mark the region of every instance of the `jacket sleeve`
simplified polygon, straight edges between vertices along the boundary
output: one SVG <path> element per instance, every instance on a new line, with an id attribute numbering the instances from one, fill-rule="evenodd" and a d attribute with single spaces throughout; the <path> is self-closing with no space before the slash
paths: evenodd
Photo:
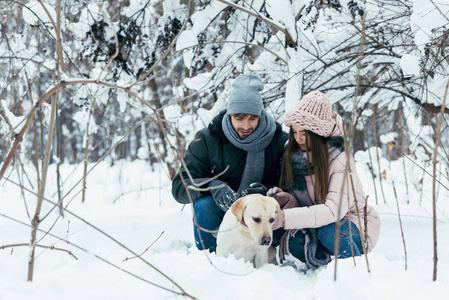
<path id="1" fill-rule="evenodd" d="M 348 194 L 348 186 L 350 187 L 350 182 L 347 181 L 350 177 L 345 178 L 346 159 L 343 152 L 342 155 L 338 156 L 330 169 L 331 174 L 329 180 L 328 192 L 324 204 L 318 204 L 307 207 L 300 207 L 284 210 L 285 222 L 285 229 L 318 228 L 329 224 L 341 219 L 348 214 L 349 207 L 353 205 L 354 201 L 354 197 L 351 187 Z M 341 201 L 340 215 L 339 212 L 339 207 Z"/>
<path id="2" fill-rule="evenodd" d="M 182 204 L 187 204 L 193 202 L 202 196 L 201 192 L 189 189 L 190 199 L 181 177 L 181 175 L 187 185 L 192 185 L 192 181 L 189 179 L 188 172 L 195 181 L 195 183 L 199 184 L 209 179 L 210 169 L 210 165 L 208 155 L 208 148 L 205 140 L 203 137 L 202 131 L 199 131 L 194 139 L 189 146 L 184 160 L 187 167 L 187 171 L 181 164 L 180 170 L 173 180 L 172 185 L 172 194 L 176 201 Z"/>

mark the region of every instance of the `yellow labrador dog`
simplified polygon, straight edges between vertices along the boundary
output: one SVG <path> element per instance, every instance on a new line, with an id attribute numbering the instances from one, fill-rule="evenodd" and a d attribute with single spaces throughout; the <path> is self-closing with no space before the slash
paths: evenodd
<path id="1" fill-rule="evenodd" d="M 276 212 L 281 210 L 278 202 L 272 197 L 263 196 L 260 194 L 251 194 L 237 200 L 226 213 L 220 226 L 217 238 L 217 247 L 216 252 L 217 256 L 227 257 L 229 254 L 233 253 L 237 259 L 244 258 L 245 261 L 253 263 L 254 267 L 258 268 L 267 263 L 274 261 L 275 255 L 275 248 L 271 246 L 273 234 L 272 227 Z"/>

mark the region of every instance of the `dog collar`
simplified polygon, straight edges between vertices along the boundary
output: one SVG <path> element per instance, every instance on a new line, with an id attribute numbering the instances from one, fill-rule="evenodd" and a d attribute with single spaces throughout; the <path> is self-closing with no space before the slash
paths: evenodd
<path id="1" fill-rule="evenodd" d="M 243 226 L 248 227 L 243 218 L 242 216 L 242 221 L 240 221 L 240 224 L 245 225 Z"/>

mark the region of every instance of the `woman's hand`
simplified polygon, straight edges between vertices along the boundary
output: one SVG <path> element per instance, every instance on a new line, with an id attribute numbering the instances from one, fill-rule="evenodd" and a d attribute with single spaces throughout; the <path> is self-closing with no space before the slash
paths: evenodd
<path id="1" fill-rule="evenodd" d="M 296 200 L 293 195 L 284 191 L 278 187 L 274 187 L 270 189 L 269 189 L 267 193 L 267 196 L 273 197 L 279 204 L 282 209 L 286 209 L 291 208 L 298 206 Z"/>
<path id="2" fill-rule="evenodd" d="M 284 191 L 278 187 L 272 187 L 274 188 L 270 188 L 267 192 L 266 195 L 271 197 L 275 197 L 273 196 L 279 193 Z"/>
<path id="3" fill-rule="evenodd" d="M 272 224 L 272 229 L 275 230 L 279 228 L 284 227 L 284 218 L 283 211 L 276 212 L 274 220 Z"/>

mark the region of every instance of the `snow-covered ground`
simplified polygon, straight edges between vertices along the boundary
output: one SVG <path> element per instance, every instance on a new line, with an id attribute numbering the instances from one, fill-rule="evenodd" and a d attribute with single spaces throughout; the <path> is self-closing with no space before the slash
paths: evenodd
<path id="1" fill-rule="evenodd" d="M 366 300 L 391 299 L 447 299 L 449 291 L 449 244 L 448 191 L 440 187 L 438 202 L 438 267 L 437 280 L 433 282 L 433 241 L 430 179 L 425 176 L 423 197 L 416 189 L 422 174 L 419 169 L 407 164 L 408 183 L 410 192 L 407 197 L 402 161 L 393 162 L 389 169 L 387 161 L 381 163 L 387 170 L 383 188 L 388 204 L 384 204 L 379 184 L 377 188 L 379 204 L 375 204 L 371 175 L 362 160 L 366 158 L 366 153 L 359 153 L 357 167 L 372 205 L 376 207 L 382 218 L 382 232 L 377 247 L 368 255 L 369 273 L 365 257 L 338 261 L 336 279 L 334 281 L 335 261 L 324 267 L 305 273 L 295 270 L 294 265 L 300 270 L 304 265 L 290 257 L 288 263 L 282 266 L 266 265 L 260 269 L 254 269 L 251 264 L 232 258 L 218 258 L 194 247 L 190 205 L 184 207 L 175 202 L 170 193 L 170 184 L 165 173 L 157 170 L 153 172 L 144 162 L 123 162 L 111 167 L 106 163 L 99 164 L 88 176 L 86 200 L 82 205 L 79 185 L 64 200 L 73 215 L 67 212 L 59 220 L 57 210 L 52 211 L 39 228 L 47 230 L 55 223 L 50 233 L 63 239 L 61 241 L 47 234 L 38 244 L 67 250 L 71 253 L 45 248 L 37 248 L 33 283 L 27 282 L 29 248 L 25 246 L 8 247 L 0 251 L 0 299 L 10 300 L 59 299 L 82 299 L 87 300 L 110 299 L 184 299 L 155 285 L 178 292 L 182 289 L 191 296 L 200 299 L 362 299 Z M 26 206 L 19 188 L 10 182 L 2 179 L 0 190 L 0 247 L 29 242 L 31 229 L 11 218 L 30 224 Z M 64 193 L 68 192 L 81 177 L 83 168 L 63 165 Z M 52 164 L 46 196 L 50 199 L 56 199 L 55 168 Z M 79 217 L 100 229 L 137 254 L 142 254 L 142 260 L 80 220 Z M 29 214 L 34 215 L 35 197 L 24 190 Z M 396 186 L 406 249 L 402 238 L 392 180 Z M 33 169 L 26 169 L 30 182 L 35 183 Z M 42 216 L 48 213 L 52 206 L 44 204 Z M 8 177 L 15 182 L 19 182 L 15 171 Z M 45 235 L 41 232 L 37 235 L 41 238 Z M 26 182 L 29 187 L 28 179 L 20 177 Z"/>

